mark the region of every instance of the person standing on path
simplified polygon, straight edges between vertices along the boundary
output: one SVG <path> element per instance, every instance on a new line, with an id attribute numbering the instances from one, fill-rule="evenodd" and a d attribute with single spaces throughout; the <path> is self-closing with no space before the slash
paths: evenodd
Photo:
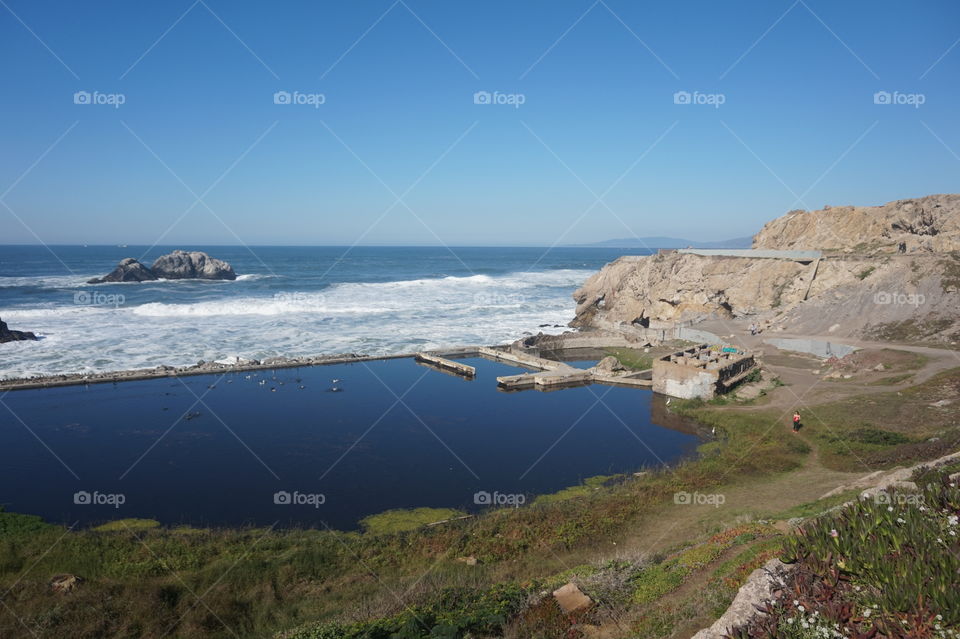
<path id="1" fill-rule="evenodd" d="M 795 411 L 792 420 L 792 432 L 797 433 L 801 427 L 801 419 L 799 411 Z"/>

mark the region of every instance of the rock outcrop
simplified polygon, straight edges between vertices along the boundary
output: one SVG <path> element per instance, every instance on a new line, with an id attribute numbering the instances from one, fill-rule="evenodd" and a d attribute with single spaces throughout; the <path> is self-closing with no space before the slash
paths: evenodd
<path id="1" fill-rule="evenodd" d="M 220 280 L 236 280 L 236 275 L 231 265 L 224 261 L 211 257 L 205 253 L 197 251 L 190 252 L 176 250 L 171 253 L 160 257 L 154 262 L 151 270 L 158 277 L 168 279 L 197 279 Z"/>
<path id="2" fill-rule="evenodd" d="M 95 284 L 114 282 L 134 282 L 151 281 L 159 279 L 196 279 L 219 280 L 235 280 L 237 276 L 230 263 L 214 258 L 203 252 L 196 251 L 190 252 L 175 249 L 172 253 L 159 257 L 149 269 L 134 258 L 124 258 L 113 271 L 104 277 L 91 279 L 86 283 Z"/>
<path id="3" fill-rule="evenodd" d="M 761 610 L 766 602 L 773 598 L 774 594 L 786 587 L 787 578 L 793 567 L 775 558 L 770 560 L 762 567 L 754 570 L 740 589 L 730 607 L 710 628 L 704 629 L 693 635 L 692 639 L 723 639 L 729 636 L 732 628 L 746 625 L 757 616 L 764 614 Z"/>
<path id="4" fill-rule="evenodd" d="M 841 250 L 848 253 L 881 252 L 897 252 L 899 245 L 904 242 L 908 253 L 928 252 L 941 253 L 960 250 L 960 194 L 937 194 L 914 199 L 897 200 L 881 206 L 865 207 L 848 206 L 829 207 L 816 211 L 793 211 L 766 224 L 754 238 L 753 248 Z"/>
<path id="5" fill-rule="evenodd" d="M 86 283 L 91 284 L 96 284 L 112 282 L 136 282 L 156 280 L 159 279 L 152 271 L 134 258 L 125 258 L 119 262 L 118 266 L 110 273 L 104 277 L 91 279 Z"/>
<path id="6" fill-rule="evenodd" d="M 694 322 L 708 318 L 749 318 L 767 326 L 775 325 L 803 334 L 853 335 L 889 341 L 959 342 L 960 338 L 960 253 L 944 251 L 960 250 L 960 195 L 937 195 L 875 207 L 831 209 L 809 213 L 792 212 L 767 224 L 754 240 L 754 248 L 789 250 L 825 250 L 822 260 L 731 256 L 709 256 L 672 252 L 646 256 L 625 256 L 605 266 L 573 294 L 578 306 L 571 327 L 619 331 L 626 327 L 657 327 L 678 322 Z"/>
<path id="7" fill-rule="evenodd" d="M 0 343 L 15 341 L 34 340 L 38 339 L 34 333 L 26 331 L 10 330 L 4 321 L 0 320 Z"/>

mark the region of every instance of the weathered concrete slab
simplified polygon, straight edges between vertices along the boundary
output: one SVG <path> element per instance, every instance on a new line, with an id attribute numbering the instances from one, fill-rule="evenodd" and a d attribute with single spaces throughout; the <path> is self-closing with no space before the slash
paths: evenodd
<path id="1" fill-rule="evenodd" d="M 496 361 L 505 362 L 521 366 L 543 370 L 553 370 L 565 367 L 572 368 L 563 363 L 512 350 L 508 351 L 495 349 L 481 346 L 478 350 L 478 354 L 483 357 Z"/>
<path id="2" fill-rule="evenodd" d="M 419 352 L 414 355 L 415 361 L 445 371 L 451 372 L 463 377 L 472 378 L 476 376 L 476 370 L 474 367 L 427 353 Z"/>

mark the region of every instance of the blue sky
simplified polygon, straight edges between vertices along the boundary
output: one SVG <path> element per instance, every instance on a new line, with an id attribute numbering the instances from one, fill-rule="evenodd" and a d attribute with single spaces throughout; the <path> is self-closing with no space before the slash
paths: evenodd
<path id="1" fill-rule="evenodd" d="M 960 172 L 960 72 L 960 4 L 950 1 L 827 2 L 823 0 L 716 2 L 382 0 L 268 3 L 178 0 L 157 3 L 2 0 L 0 7 L 0 79 L 3 85 L 0 166 L 0 243 L 252 244 L 566 244 L 632 236 L 671 235 L 700 240 L 745 236 L 788 209 L 876 203 L 957 189 Z M 284 91 L 303 104 L 276 104 L 274 95 Z M 501 103 L 476 104 L 474 95 L 484 90 Z M 877 91 L 888 91 L 894 104 L 875 104 Z M 74 103 L 77 91 L 105 104 Z M 689 92 L 691 104 L 674 103 L 677 91 Z"/>

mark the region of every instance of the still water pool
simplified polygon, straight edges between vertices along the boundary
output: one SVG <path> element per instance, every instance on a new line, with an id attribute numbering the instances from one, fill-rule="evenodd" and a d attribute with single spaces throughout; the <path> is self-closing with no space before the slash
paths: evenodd
<path id="1" fill-rule="evenodd" d="M 480 359 L 463 360 L 478 369 L 472 382 L 434 371 L 406 358 L 373 362 L 12 392 L 2 398 L 8 409 L 0 406 L 0 504 L 10 511 L 41 515 L 48 521 L 88 525 L 125 517 L 154 518 L 164 524 L 322 526 L 351 530 L 362 517 L 389 509 L 428 506 L 478 511 L 476 493 L 533 496 L 577 484 L 584 478 L 673 463 L 692 452 L 699 441 L 690 426 L 671 417 L 650 391 L 595 385 L 550 392 L 498 392 L 495 376 L 520 372 L 516 368 Z"/>

